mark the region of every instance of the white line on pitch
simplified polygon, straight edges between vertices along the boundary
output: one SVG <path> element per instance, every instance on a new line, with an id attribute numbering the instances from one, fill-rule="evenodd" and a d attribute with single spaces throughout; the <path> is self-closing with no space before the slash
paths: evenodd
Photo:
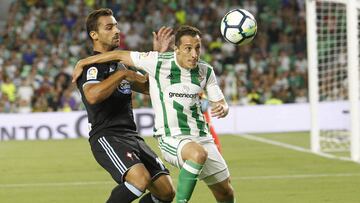
<path id="1" fill-rule="evenodd" d="M 313 153 L 311 150 L 297 146 L 284 143 L 268 139 L 252 135 L 247 134 L 244 134 L 240 135 L 235 135 L 233 136 L 243 137 L 243 138 L 251 140 L 269 144 L 297 151 L 308 153 L 321 156 L 327 158 L 331 159 L 335 159 L 345 161 L 351 161 L 351 159 L 346 157 L 341 157 L 325 153 L 320 152 L 318 153 Z"/>
<path id="2" fill-rule="evenodd" d="M 230 179 L 250 180 L 255 180 L 274 179 L 296 179 L 313 178 L 332 177 L 347 177 L 360 176 L 360 173 L 341 173 L 337 174 L 301 174 L 287 175 L 269 176 L 257 176 L 239 177 L 234 177 Z"/>
<path id="3" fill-rule="evenodd" d="M 67 186 L 72 186 L 91 185 L 100 185 L 109 184 L 113 184 L 116 182 L 110 181 L 86 181 L 82 182 L 59 182 L 53 183 L 55 182 L 41 183 L 28 183 L 10 184 L 0 184 L 0 188 L 11 188 L 28 187 L 48 187 Z"/>
<path id="4" fill-rule="evenodd" d="M 313 178 L 334 177 L 351 177 L 360 176 L 360 173 L 337 173 L 333 174 L 297 174 L 289 175 L 267 176 L 245 176 L 242 177 L 240 176 L 230 178 L 233 180 L 260 180 L 281 179 L 296 179 Z M 0 184 L 0 188 L 14 188 L 35 187 L 51 187 L 72 186 L 78 186 L 87 185 L 85 186 L 94 185 L 105 185 L 110 184 L 114 185 L 117 184 L 113 181 L 85 181 L 81 182 L 59 182 L 53 183 L 49 182 L 45 183 L 29 183 L 7 184 Z"/>

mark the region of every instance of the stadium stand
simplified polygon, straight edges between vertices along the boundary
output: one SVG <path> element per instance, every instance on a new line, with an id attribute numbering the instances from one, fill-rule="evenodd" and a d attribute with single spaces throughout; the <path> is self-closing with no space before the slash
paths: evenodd
<path id="1" fill-rule="evenodd" d="M 7 19 L 3 30 L 0 31 L 0 112 L 6 113 L 14 112 L 74 111 L 83 109 L 80 97 L 70 79 L 72 70 L 78 59 L 86 57 L 91 51 L 84 26 L 85 17 L 93 8 L 107 7 L 112 9 L 119 22 L 119 27 L 122 32 L 120 48 L 147 51 L 152 49 L 151 32 L 158 29 L 163 25 L 174 27 L 180 24 L 189 24 L 197 26 L 203 33 L 204 45 L 203 59 L 214 66 L 219 82 L 229 103 L 235 105 L 274 104 L 301 102 L 307 102 L 307 71 L 306 48 L 305 6 L 303 0 L 279 0 L 275 1 L 257 0 L 246 0 L 242 1 L 232 0 L 179 1 L 171 0 L 156 1 L 138 0 L 123 0 L 101 1 L 89 0 L 85 1 L 75 0 L 44 1 L 36 0 L 14 0 L 9 7 Z M 220 19 L 229 9 L 241 7 L 253 13 L 257 20 L 259 29 L 256 37 L 250 45 L 239 47 L 227 43 L 222 39 L 219 28 Z M 151 106 L 148 96 L 133 94 L 133 104 L 134 108 Z"/>

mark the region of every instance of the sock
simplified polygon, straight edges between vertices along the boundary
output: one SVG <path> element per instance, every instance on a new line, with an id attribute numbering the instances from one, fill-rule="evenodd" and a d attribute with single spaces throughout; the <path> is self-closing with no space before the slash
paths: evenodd
<path id="1" fill-rule="evenodd" d="M 159 199 L 153 195 L 149 192 L 140 199 L 139 203 L 171 203 L 171 201 L 164 201 Z"/>
<path id="2" fill-rule="evenodd" d="M 144 193 L 131 184 L 127 182 L 124 182 L 124 183 L 117 186 L 113 189 L 111 194 L 108 200 L 107 199 L 107 203 L 118 203 L 120 202 L 125 203 L 129 203 L 141 196 Z"/>
<path id="3" fill-rule="evenodd" d="M 196 184 L 198 175 L 199 175 L 203 166 L 197 163 L 187 160 L 184 164 L 180 171 L 178 179 L 177 189 L 176 196 L 176 202 L 179 203 L 184 203 L 189 201 Z"/>

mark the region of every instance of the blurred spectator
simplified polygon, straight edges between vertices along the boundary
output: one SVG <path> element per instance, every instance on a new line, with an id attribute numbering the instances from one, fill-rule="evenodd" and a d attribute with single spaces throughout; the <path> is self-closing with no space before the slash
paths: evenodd
<path id="1" fill-rule="evenodd" d="M 70 83 L 70 77 L 73 67 L 78 59 L 88 56 L 92 51 L 87 40 L 87 34 L 84 25 L 85 18 L 89 11 L 102 7 L 108 7 L 112 9 L 119 24 L 121 41 L 119 45 L 121 49 L 130 49 L 143 51 L 151 50 L 152 32 L 164 25 L 175 27 L 181 24 L 188 24 L 198 26 L 203 33 L 203 42 L 202 59 L 212 65 L 228 102 L 235 105 L 265 104 L 272 100 L 279 99 L 282 103 L 297 102 L 307 102 L 307 74 L 306 41 L 305 6 L 304 0 L 289 1 L 237 0 L 172 1 L 122 0 L 88 0 L 28 1 L 16 0 L 11 3 L 6 24 L 4 30 L 0 31 L 0 112 L 59 111 L 72 111 L 82 109 L 81 100 L 77 91 Z M 258 25 L 258 32 L 253 42 L 248 45 L 239 47 L 224 41 L 219 30 L 219 22 L 228 10 L 240 7 L 245 8 L 256 17 Z M 331 87 L 329 81 L 323 80 L 321 84 L 323 89 L 332 89 L 328 95 L 320 95 L 324 99 L 332 98 L 334 93 L 340 93 L 347 97 L 344 86 Z M 134 93 L 133 107 L 151 107 L 148 96 Z M 339 56 L 338 64 L 343 64 L 344 57 Z"/>
<path id="2" fill-rule="evenodd" d="M 2 96 L 6 96 L 9 102 L 14 103 L 16 98 L 16 87 L 15 85 L 7 75 L 4 75 L 2 84 L 0 86 L 1 94 Z"/>
<path id="3" fill-rule="evenodd" d="M 28 113 L 32 111 L 31 106 L 31 102 L 34 92 L 33 88 L 30 83 L 30 80 L 29 80 L 25 78 L 21 78 L 21 84 L 18 89 L 17 93 L 19 109 L 18 110 L 19 113 Z"/>
<path id="4" fill-rule="evenodd" d="M 279 93 L 275 92 L 274 92 L 271 97 L 272 98 L 267 99 L 265 102 L 266 105 L 278 105 L 283 104 L 283 102 L 278 96 Z"/>
<path id="5" fill-rule="evenodd" d="M 75 111 L 73 110 L 78 110 L 78 104 L 76 100 L 73 96 L 72 94 L 72 90 L 69 88 L 67 89 L 66 89 L 61 97 L 59 103 L 60 101 L 60 107 L 62 111 L 66 112 Z"/>

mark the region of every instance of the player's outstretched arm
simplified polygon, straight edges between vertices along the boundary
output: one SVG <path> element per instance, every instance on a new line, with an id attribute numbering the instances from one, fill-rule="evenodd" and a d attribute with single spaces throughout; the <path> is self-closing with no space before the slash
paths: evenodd
<path id="1" fill-rule="evenodd" d="M 215 102 L 211 102 L 211 111 L 212 117 L 222 118 L 226 116 L 227 116 L 228 112 L 229 112 L 229 108 L 227 103 L 225 99 L 222 99 L 222 100 Z"/>
<path id="2" fill-rule="evenodd" d="M 104 80 L 99 83 L 92 84 L 88 84 L 83 87 L 84 94 L 86 99 L 90 104 L 94 104 L 102 102 L 104 100 L 110 96 L 119 85 L 121 81 L 125 79 L 130 82 L 144 83 L 148 82 L 146 77 L 135 72 L 135 71 L 125 69 L 123 70 L 119 70 L 117 71 L 106 79 Z"/>
<path id="3" fill-rule="evenodd" d="M 112 51 L 97 55 L 89 57 L 85 59 L 79 61 L 75 67 L 75 68 L 72 75 L 72 82 L 74 83 L 81 76 L 83 69 L 84 66 L 95 63 L 100 63 L 115 60 L 117 60 L 128 66 L 133 66 L 133 61 L 131 60 L 130 53 L 129 51 L 115 50 L 116 51 Z M 154 51 L 163 52 L 167 51 L 170 47 L 171 49 L 174 44 L 174 37 L 172 33 L 172 28 L 162 26 L 157 33 L 153 32 L 153 47 Z"/>
<path id="4" fill-rule="evenodd" d="M 149 95 L 149 75 L 147 74 L 142 77 L 146 78 L 146 81 L 144 82 L 140 81 L 136 81 L 132 83 L 132 90 L 136 92 Z"/>
<path id="5" fill-rule="evenodd" d="M 107 52 L 100 54 L 96 55 L 85 58 L 78 61 L 73 72 L 73 77 L 72 82 L 76 82 L 77 79 L 81 76 L 84 66 L 91 65 L 89 64 L 102 63 L 112 61 L 119 61 L 125 65 L 130 66 L 134 66 L 130 56 L 130 51 L 116 50 L 114 51 Z"/>

